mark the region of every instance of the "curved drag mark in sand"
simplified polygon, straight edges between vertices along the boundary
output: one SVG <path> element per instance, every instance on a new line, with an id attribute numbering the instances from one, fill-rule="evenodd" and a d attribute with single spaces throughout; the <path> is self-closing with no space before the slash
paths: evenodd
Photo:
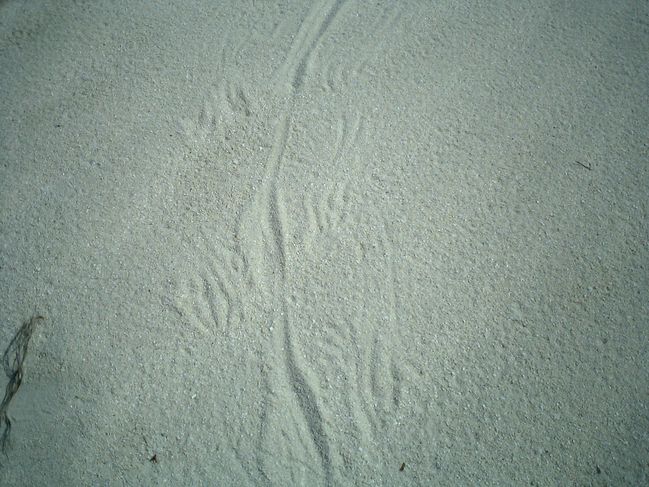
<path id="1" fill-rule="evenodd" d="M 316 4 L 301 26 L 281 75 L 284 80 L 290 79 L 292 91 L 287 114 L 281 118 L 277 128 L 274 145 L 267 166 L 266 175 L 256 208 L 260 210 L 259 219 L 263 238 L 255 241 L 263 244 L 271 257 L 276 257 L 266 260 L 268 277 L 275 276 L 270 286 L 275 301 L 281 298 L 284 302 L 273 305 L 273 309 L 281 308 L 280 318 L 273 321 L 278 328 L 274 334 L 274 355 L 282 352 L 285 377 L 289 383 L 304 417 L 312 440 L 322 465 L 327 486 L 333 482 L 329 445 L 325 435 L 323 421 L 316 396 L 297 364 L 293 349 L 293 341 L 286 303 L 286 263 L 287 256 L 285 230 L 287 223 L 285 210 L 277 185 L 277 177 L 286 146 L 290 121 L 290 113 L 294 104 L 294 98 L 302 88 L 312 53 L 333 21 L 344 0 L 336 0 L 336 2 Z M 282 384 L 274 384 L 272 380 L 267 385 L 270 394 Z M 272 477 L 267 466 L 263 464 L 259 466 L 266 476 Z"/>
<path id="2" fill-rule="evenodd" d="M 378 432 L 399 398 L 397 376 L 388 345 L 397 316 L 392 250 L 382 217 L 364 206 L 361 185 L 368 176 L 360 166 L 357 148 L 363 129 L 362 116 L 340 117 L 336 126 L 334 149 L 328 165 L 345 169 L 346 181 L 331 184 L 324 181 L 316 192 L 299 197 L 302 208 L 288 207 L 283 187 L 279 182 L 291 137 L 297 98 L 312 77 L 314 53 L 330 28 L 335 25 L 346 2 L 339 0 L 315 4 L 300 26 L 286 61 L 279 72 L 278 90 L 289 88 L 285 108 L 278 118 L 262 181 L 238 220 L 232 245 L 202 229 L 196 247 L 197 268 L 182 283 L 173 307 L 201 333 L 209 337 L 219 330 L 230 344 L 247 337 L 266 339 L 260 350 L 263 386 L 257 445 L 233 443 L 236 455 L 252 480 L 261 479 L 271 483 L 291 477 L 296 482 L 322 478 L 327 486 L 339 482 L 338 473 L 363 464 L 366 471 L 373 471 Z M 195 121 L 182 122 L 183 135 L 198 161 L 228 151 L 228 132 L 245 138 L 255 133 L 250 121 L 254 114 L 249 97 L 241 87 L 222 84 L 205 101 Z M 381 31 L 397 17 L 387 13 L 376 24 Z M 241 433 L 250 437 L 249 425 L 242 422 Z M 336 75 L 332 75 L 330 89 L 341 83 Z M 198 167 L 208 178 L 212 169 Z M 179 188 L 189 195 L 193 187 Z M 188 168 L 193 175 L 197 167 Z"/>
<path id="3" fill-rule="evenodd" d="M 306 225 L 291 229 L 283 196 L 276 180 L 288 139 L 289 124 L 285 120 L 278 127 L 265 181 L 253 205 L 246 214 L 239 233 L 243 248 L 247 249 L 256 287 L 268 298 L 272 316 L 273 331 L 267 358 L 277 357 L 276 366 L 266 377 L 269 410 L 262 426 L 261 450 L 268 452 L 259 467 L 266 477 L 272 479 L 274 469 L 290 469 L 306 455 L 319 458 L 326 484 L 336 483 L 335 473 L 357 455 L 353 447 L 329 444 L 331 437 L 355 438 L 357 451 L 370 451 L 379 430 L 398 396 L 388 339 L 396 322 L 396 300 L 392 252 L 382 219 L 358 207 L 352 211 L 350 183 L 335 186 L 316 199 L 305 194 L 304 205 Z M 352 123 L 340 122 L 332 164 L 343 165 L 357 143 L 361 129 L 360 117 Z M 287 425 L 284 410 L 299 409 L 303 415 Z M 376 460 L 363 453 L 363 463 L 369 466 Z M 282 448 L 278 448 L 278 438 L 284 438 Z M 303 292 L 293 294 L 296 284 Z M 305 434 L 311 441 L 305 445 Z M 368 301 L 372 309 L 364 309 Z M 394 398 L 387 404 L 385 398 Z"/>

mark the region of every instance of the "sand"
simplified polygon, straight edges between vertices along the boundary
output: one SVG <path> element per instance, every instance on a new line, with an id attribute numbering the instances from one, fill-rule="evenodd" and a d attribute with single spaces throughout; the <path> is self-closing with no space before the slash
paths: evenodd
<path id="1" fill-rule="evenodd" d="M 357 2 L 338 0 L 307 2 L 94 2 L 5 0 L 0 3 L 0 343 L 3 352 L 25 321 L 42 314 L 31 336 L 22 383 L 7 409 L 12 424 L 10 444 L 0 462 L 1 486 L 172 485 L 642 485 L 649 482 L 649 4 L 643 1 L 575 2 Z"/>

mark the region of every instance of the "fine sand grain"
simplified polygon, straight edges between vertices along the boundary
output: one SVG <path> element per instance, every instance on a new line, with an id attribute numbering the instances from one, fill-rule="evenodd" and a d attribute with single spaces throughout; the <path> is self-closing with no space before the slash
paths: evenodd
<path id="1" fill-rule="evenodd" d="M 7 0 L 0 2 L 0 341 L 2 353 L 32 315 L 46 317 L 30 334 L 29 353 L 21 364 L 21 383 L 6 408 L 12 436 L 0 463 L 0 486 L 171 485 L 444 485 L 647 485 L 649 473 L 649 2 L 535 1 L 466 2 L 317 0 L 296 2 Z"/>

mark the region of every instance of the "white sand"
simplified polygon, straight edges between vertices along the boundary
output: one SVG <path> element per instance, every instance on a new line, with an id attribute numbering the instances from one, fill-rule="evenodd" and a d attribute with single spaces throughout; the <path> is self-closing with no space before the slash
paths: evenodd
<path id="1" fill-rule="evenodd" d="M 93 2 L 4 0 L 0 4 L 0 346 L 3 352 L 22 323 L 38 312 L 46 317 L 31 339 L 23 383 L 8 410 L 13 422 L 10 446 L 0 468 L 0 485 L 194 485 L 642 485 L 649 481 L 649 7 L 647 1 L 492 2 L 336 2 Z"/>

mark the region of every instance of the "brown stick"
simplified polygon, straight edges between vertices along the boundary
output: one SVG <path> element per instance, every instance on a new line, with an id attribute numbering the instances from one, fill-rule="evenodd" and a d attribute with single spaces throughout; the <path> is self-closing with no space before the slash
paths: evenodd
<path id="1" fill-rule="evenodd" d="M 11 427 L 11 421 L 7 414 L 9 404 L 21 385 L 23 374 L 23 366 L 26 356 L 29 342 L 37 322 L 45 318 L 37 315 L 32 317 L 31 319 L 23 324 L 10 343 L 3 356 L 3 361 L 4 369 L 9 381 L 6 387 L 4 398 L 0 404 L 0 427 L 4 427 L 0 440 L 1 449 L 6 455 L 6 449 L 8 444 Z"/>

